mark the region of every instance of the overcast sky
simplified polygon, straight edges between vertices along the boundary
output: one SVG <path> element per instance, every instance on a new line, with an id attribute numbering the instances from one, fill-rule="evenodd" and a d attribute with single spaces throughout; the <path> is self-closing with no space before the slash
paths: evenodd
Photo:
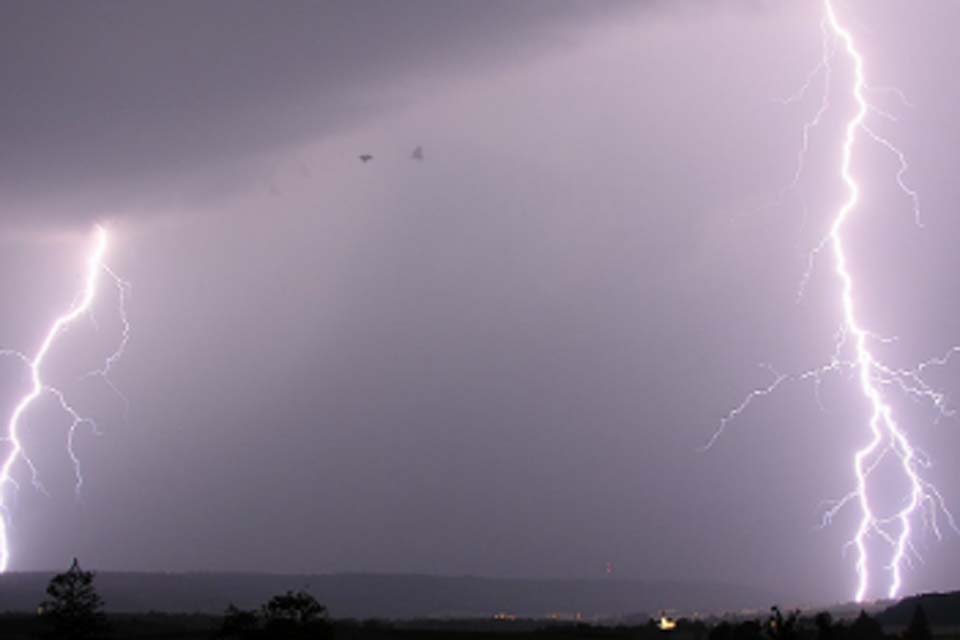
<path id="1" fill-rule="evenodd" d="M 840 320 L 838 289 L 827 253 L 815 264 L 804 298 L 796 301 L 808 254 L 845 193 L 837 172 L 843 123 L 854 107 L 844 92 L 850 69 L 838 60 L 831 111 L 811 134 L 806 169 L 792 191 L 803 122 L 818 111 L 822 75 L 797 102 L 780 103 L 801 87 L 820 57 L 819 2 L 366 1 L 362 2 L 22 2 L 0 4 L 0 296 L 0 346 L 31 351 L 76 289 L 93 222 L 111 228 L 110 265 L 131 283 L 132 341 L 112 376 L 130 409 L 97 379 L 79 379 L 119 337 L 115 293 L 105 288 L 92 321 L 66 333 L 46 371 L 102 431 L 78 436 L 86 483 L 77 502 L 62 445 L 66 424 L 49 402 L 29 413 L 24 435 L 51 496 L 33 492 L 21 467 L 22 491 L 8 491 L 14 570 L 59 568 L 75 555 L 102 570 L 370 571 L 492 575 L 602 577 L 608 561 L 622 577 L 721 580 L 757 585 L 819 601 L 848 598 L 854 588 L 853 555 L 840 555 L 857 522 L 855 509 L 818 531 L 823 502 L 852 489 L 851 451 L 869 438 L 857 385 L 843 374 L 823 381 L 820 409 L 810 383 L 788 385 L 757 403 L 707 452 L 700 451 L 725 413 L 772 375 L 760 363 L 791 373 L 829 361 Z M 924 228 L 914 225 L 909 201 L 895 188 L 896 158 L 865 142 L 856 149 L 865 192 L 848 241 L 865 326 L 880 335 L 901 337 L 882 352 L 899 367 L 936 355 L 959 340 L 956 153 L 960 132 L 955 116 L 958 3 L 843 2 L 843 13 L 865 55 L 870 84 L 902 88 L 912 107 L 885 91 L 871 97 L 898 121 L 872 116 L 875 129 L 895 140 L 911 161 L 905 178 L 920 194 Z M 898 416 L 934 464 L 926 473 L 960 511 L 957 420 L 939 421 L 929 406 L 894 399 Z M 906 591 L 960 588 L 960 536 L 948 532 L 941 543 L 921 530 L 916 545 L 926 561 L 905 574 Z M 12 360 L 0 367 L 4 412 L 24 389 L 23 370 Z M 957 362 L 930 375 L 945 392 L 960 395 Z M 409 158 L 422 144 L 425 161 Z"/>

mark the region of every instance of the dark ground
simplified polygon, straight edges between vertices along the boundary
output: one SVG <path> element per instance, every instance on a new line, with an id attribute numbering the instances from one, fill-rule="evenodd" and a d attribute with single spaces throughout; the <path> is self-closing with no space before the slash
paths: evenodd
<path id="1" fill-rule="evenodd" d="M 361 621 L 338 620 L 334 622 L 331 640 L 563 640 L 575 638 L 592 638 L 612 640 L 664 640 L 664 634 L 651 626 L 633 627 L 594 626 L 583 624 L 560 624 L 543 621 L 524 620 L 512 622 L 496 622 L 489 620 L 427 621 L 412 621 L 393 623 L 373 620 Z M 138 640 L 182 640 L 199 639 L 210 640 L 216 637 L 222 618 L 205 615 L 135 614 L 116 614 L 109 617 L 110 632 L 107 638 Z M 49 629 L 42 618 L 30 614 L 2 614 L 0 618 L 0 637 L 4 640 L 23 640 L 49 637 Z M 670 634 L 670 640 L 705 640 L 706 632 L 704 627 L 697 633 Z"/>
<path id="2" fill-rule="evenodd" d="M 320 640 L 566 640 L 576 638 L 594 638 L 601 640 L 822 640 L 814 618 L 816 611 L 808 611 L 800 616 L 794 631 L 780 636 L 770 630 L 771 616 L 766 612 L 749 615 L 734 614 L 701 620 L 681 619 L 676 631 L 662 632 L 648 616 L 638 614 L 629 618 L 612 619 L 603 624 L 530 618 L 496 619 L 492 616 L 471 618 L 384 619 L 334 619 Z M 878 635 L 858 633 L 853 618 L 858 614 L 854 608 L 833 609 L 834 626 L 828 637 L 834 640 L 955 640 L 960 638 L 960 591 L 947 594 L 928 594 L 906 598 L 884 610 L 870 614 Z M 108 613 L 109 631 L 107 638 L 125 639 L 178 640 L 217 638 L 224 618 L 217 614 L 119 613 Z M 0 614 L 0 640 L 51 638 L 48 620 L 32 612 Z M 907 627 L 918 605 L 922 605 L 930 624 L 931 638 L 912 638 Z M 725 626 L 726 632 L 716 633 Z"/>

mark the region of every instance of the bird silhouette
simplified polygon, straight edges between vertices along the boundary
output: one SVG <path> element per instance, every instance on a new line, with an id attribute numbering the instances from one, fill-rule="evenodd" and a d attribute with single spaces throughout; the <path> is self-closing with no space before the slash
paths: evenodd
<path id="1" fill-rule="evenodd" d="M 373 159 L 373 155 L 369 154 L 362 154 L 357 157 L 364 163 L 367 163 Z"/>
<path id="2" fill-rule="evenodd" d="M 411 158 L 418 161 L 424 161 L 424 154 L 422 146 L 417 146 L 411 154 Z"/>

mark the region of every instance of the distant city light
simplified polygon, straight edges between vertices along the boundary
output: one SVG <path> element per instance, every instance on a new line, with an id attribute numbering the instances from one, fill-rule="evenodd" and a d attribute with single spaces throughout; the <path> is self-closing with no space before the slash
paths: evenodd
<path id="1" fill-rule="evenodd" d="M 662 631 L 670 631 L 674 630 L 677 626 L 677 622 L 666 615 L 662 613 L 657 624 L 658 628 Z"/>

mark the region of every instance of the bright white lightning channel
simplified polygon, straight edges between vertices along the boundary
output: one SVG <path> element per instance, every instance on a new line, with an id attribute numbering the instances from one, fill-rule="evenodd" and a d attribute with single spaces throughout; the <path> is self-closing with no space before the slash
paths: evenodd
<path id="1" fill-rule="evenodd" d="M 41 375 L 44 362 L 59 338 L 72 325 L 90 313 L 98 292 L 99 280 L 105 275 L 117 286 L 120 304 L 119 310 L 122 334 L 118 348 L 106 358 L 102 367 L 88 374 L 103 378 L 113 391 L 119 393 L 108 377 L 111 368 L 122 354 L 129 338 L 129 326 L 124 306 L 129 285 L 115 274 L 104 262 L 108 241 L 108 233 L 101 225 L 94 230 L 93 246 L 87 260 L 82 289 L 68 310 L 54 320 L 33 357 L 15 351 L 4 350 L 0 354 L 17 358 L 28 368 L 31 389 L 16 404 L 7 422 L 3 440 L 9 446 L 0 466 L 0 525 L 0 573 L 8 571 L 11 554 L 9 536 L 9 510 L 6 504 L 7 488 L 19 489 L 19 485 L 12 475 L 18 463 L 23 463 L 30 472 L 34 487 L 45 494 L 36 468 L 23 445 L 20 432 L 24 415 L 43 395 L 50 395 L 71 421 L 67 436 L 66 449 L 74 468 L 77 492 L 83 483 L 79 460 L 73 448 L 77 428 L 86 423 L 96 430 L 96 425 L 91 419 L 82 417 L 69 403 L 64 393 L 46 383 Z"/>
<path id="2" fill-rule="evenodd" d="M 943 356 L 932 358 L 911 369 L 895 368 L 882 363 L 870 348 L 875 343 L 886 342 L 863 327 L 857 314 L 854 279 L 849 269 L 843 234 L 846 223 L 859 207 L 861 186 L 851 168 L 856 144 L 866 138 L 894 155 L 900 164 L 894 180 L 911 203 L 916 224 L 920 226 L 918 194 L 905 184 L 906 157 L 894 144 L 871 129 L 867 121 L 869 114 L 892 117 L 869 103 L 864 59 L 851 33 L 839 19 L 833 0 L 823 0 L 824 16 L 821 25 L 823 36 L 822 59 L 795 100 L 807 90 L 817 73 L 824 73 L 826 89 L 815 117 L 804 125 L 798 167 L 790 188 L 795 187 L 802 171 L 810 132 L 830 107 L 829 97 L 832 60 L 839 50 L 846 57 L 854 72 L 848 92 L 857 109 L 845 125 L 837 173 L 846 189 L 846 198 L 833 215 L 829 231 L 811 253 L 808 268 L 801 281 L 801 295 L 816 256 L 826 248 L 832 249 L 834 270 L 839 281 L 842 321 L 834 354 L 828 364 L 790 376 L 774 371 L 773 383 L 750 392 L 739 405 L 725 415 L 706 447 L 712 446 L 725 428 L 755 401 L 774 392 L 786 381 L 812 380 L 817 391 L 824 374 L 841 371 L 854 372 L 869 407 L 869 442 L 853 454 L 854 489 L 831 505 L 824 515 L 824 524 L 828 524 L 841 509 L 852 504 L 859 508 L 859 523 L 848 545 L 856 549 L 856 585 L 853 598 L 861 603 L 875 587 L 869 545 L 876 539 L 890 550 L 883 567 L 887 597 L 897 597 L 902 587 L 904 566 L 916 552 L 912 543 L 913 525 L 919 516 L 940 539 L 939 518 L 943 517 L 951 528 L 960 532 L 939 491 L 923 477 L 922 470 L 930 465 L 926 457 L 912 445 L 904 429 L 898 424 L 883 389 L 894 388 L 913 398 L 927 400 L 943 415 L 952 415 L 945 394 L 933 388 L 923 377 L 928 368 L 946 365 L 960 350 L 960 346 L 951 347 Z M 891 458 L 907 486 L 902 504 L 894 513 L 881 514 L 870 494 L 878 490 L 872 476 L 883 460 Z M 843 357 L 844 349 L 852 350 L 851 356 Z"/>

